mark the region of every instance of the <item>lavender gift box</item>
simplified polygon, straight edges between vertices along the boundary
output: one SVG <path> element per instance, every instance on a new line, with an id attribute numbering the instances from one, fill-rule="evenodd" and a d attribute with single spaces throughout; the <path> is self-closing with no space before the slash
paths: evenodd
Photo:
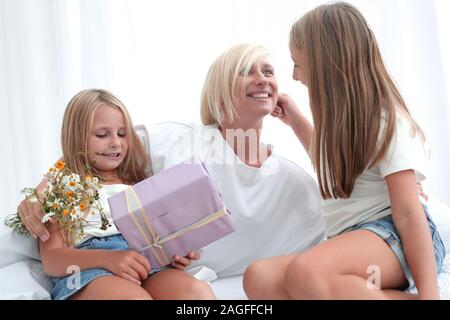
<path id="1" fill-rule="evenodd" d="M 199 160 L 191 163 L 183 163 L 156 174 L 109 198 L 108 199 L 113 220 L 117 227 L 129 244 L 130 248 L 139 252 L 148 258 L 153 269 L 170 264 L 176 254 L 184 256 L 190 251 L 197 250 L 233 232 L 234 228 L 231 219 L 224 206 L 223 200 L 211 181 L 205 168 Z"/>

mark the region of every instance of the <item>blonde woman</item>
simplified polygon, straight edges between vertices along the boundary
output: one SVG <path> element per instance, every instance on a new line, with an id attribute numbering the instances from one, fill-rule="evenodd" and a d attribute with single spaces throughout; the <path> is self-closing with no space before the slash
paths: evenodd
<path id="1" fill-rule="evenodd" d="M 48 230 L 52 236 L 46 241 L 40 241 L 40 254 L 44 270 L 51 278 L 55 286 L 51 292 L 52 299 L 72 299 L 76 300 L 97 299 L 213 299 L 214 295 L 207 283 L 197 280 L 183 271 L 173 268 L 162 268 L 151 272 L 151 267 L 146 257 L 129 249 L 128 244 L 113 223 L 106 198 L 123 190 L 147 177 L 146 171 L 148 160 L 143 145 L 135 133 L 128 113 L 121 101 L 106 90 L 88 89 L 76 94 L 69 103 L 65 112 L 62 127 L 62 143 L 63 157 L 68 168 L 79 174 L 86 175 L 85 169 L 87 164 L 101 180 L 104 186 L 100 191 L 100 199 L 110 225 L 106 230 L 102 230 L 102 222 L 98 213 L 87 217 L 88 223 L 84 229 L 85 236 L 75 242 L 75 247 L 68 246 L 63 239 L 56 222 L 51 223 Z M 77 266 L 81 271 L 74 275 L 68 274 L 71 266 Z M 179 257 L 178 261 L 189 265 L 189 259 Z M 75 276 L 80 280 L 77 286 L 72 283 Z M 190 253 L 191 258 L 195 258 L 196 253 Z"/>
<path id="2" fill-rule="evenodd" d="M 317 186 L 312 177 L 297 165 L 277 154 L 273 146 L 262 142 L 261 137 L 265 118 L 272 113 L 279 98 L 276 70 L 271 61 L 270 53 L 263 45 L 243 43 L 233 46 L 218 56 L 211 65 L 205 79 L 201 97 L 201 117 L 203 125 L 172 123 L 166 123 L 155 126 L 148 126 L 151 145 L 151 160 L 155 172 L 171 166 L 194 154 L 198 155 L 203 161 L 223 198 L 236 226 L 236 232 L 202 249 L 200 259 L 193 262 L 193 266 L 205 266 L 212 270 L 219 276 L 241 275 L 251 262 L 266 257 L 303 251 L 322 240 L 324 236 L 324 226 L 320 211 L 320 196 Z"/>
<path id="3" fill-rule="evenodd" d="M 372 299 L 403 298 L 439 299 L 437 275 L 445 255 L 445 249 L 439 234 L 424 205 L 419 200 L 416 184 L 425 178 L 423 165 L 419 160 L 422 152 L 423 133 L 408 111 L 404 101 L 384 65 L 375 37 L 361 13 L 353 6 L 343 1 L 318 7 L 309 12 L 293 25 L 290 35 L 290 48 L 294 65 L 293 78 L 308 87 L 313 121 L 313 127 L 306 119 L 288 96 L 282 96 L 274 114 L 291 127 L 309 153 L 316 172 L 322 196 L 327 235 L 329 240 L 301 254 L 282 257 L 256 262 L 245 272 L 244 283 L 246 292 L 252 298 L 305 299 Z M 415 285 L 419 291 L 417 297 L 400 291 Z"/>

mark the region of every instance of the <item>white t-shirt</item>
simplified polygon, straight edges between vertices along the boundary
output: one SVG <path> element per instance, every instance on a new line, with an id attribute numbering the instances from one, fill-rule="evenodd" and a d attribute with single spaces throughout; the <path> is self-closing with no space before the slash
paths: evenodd
<path id="1" fill-rule="evenodd" d="M 83 228 L 85 235 L 83 238 L 76 242 L 76 244 L 79 244 L 90 238 L 95 237 L 104 237 L 114 235 L 120 233 L 114 223 L 112 218 L 110 209 L 109 204 L 107 200 L 109 197 L 130 187 L 129 185 L 121 184 L 113 184 L 111 185 L 104 185 L 99 191 L 99 200 L 102 207 L 103 211 L 109 222 L 110 227 L 105 230 L 101 230 L 102 223 L 100 214 L 96 212 L 93 214 L 88 214 L 85 219 L 87 223 Z"/>
<path id="2" fill-rule="evenodd" d="M 240 161 L 223 138 L 216 126 L 204 126 L 174 123 L 165 123 L 157 125 L 148 126 L 151 158 L 154 172 L 158 172 L 190 158 L 195 154 L 203 161 L 213 181 L 224 199 L 225 205 L 230 212 L 236 231 L 202 249 L 200 260 L 194 262 L 194 266 L 202 265 L 214 270 L 217 275 L 222 276 L 241 274 L 250 263 L 258 259 L 304 251 L 324 239 L 324 225 L 320 210 L 320 195 L 315 181 L 297 165 L 277 155 L 273 152 L 260 168 L 250 167 Z"/>
<path id="3" fill-rule="evenodd" d="M 326 223 L 327 236 L 332 237 L 359 223 L 374 221 L 391 214 L 391 209 L 383 210 L 390 207 L 390 198 L 385 177 L 393 173 L 411 169 L 415 170 L 417 183 L 425 180 L 425 167 L 426 159 L 423 146 L 417 134 L 413 137 L 411 128 L 409 123 L 401 114 L 397 114 L 396 131 L 384 159 L 370 169 L 367 169 L 356 179 L 353 191 L 350 198 L 346 199 L 335 199 L 323 200 L 323 210 Z M 380 132 L 379 139 L 383 128 L 383 123 Z"/>

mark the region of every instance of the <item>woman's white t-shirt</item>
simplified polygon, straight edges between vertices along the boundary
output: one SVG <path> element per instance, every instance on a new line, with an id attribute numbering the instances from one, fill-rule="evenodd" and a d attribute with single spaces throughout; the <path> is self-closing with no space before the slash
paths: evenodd
<path id="1" fill-rule="evenodd" d="M 247 166 L 239 160 L 216 126 L 206 126 L 175 123 L 165 123 L 148 127 L 150 152 L 154 174 L 189 159 L 194 155 L 202 160 L 218 190 L 223 197 L 225 205 L 230 212 L 236 231 L 202 249 L 200 260 L 194 262 L 195 267 L 201 265 L 213 269 L 218 276 L 241 274 L 250 263 L 258 259 L 304 251 L 324 239 L 324 225 L 320 210 L 320 196 L 315 180 L 297 165 L 275 154 L 272 147 L 272 153 L 259 168 Z"/>
<path id="2" fill-rule="evenodd" d="M 322 201 L 322 206 L 326 225 L 327 237 L 332 237 L 359 223 L 374 221 L 391 214 L 391 210 L 385 208 L 389 208 L 391 204 L 389 194 L 385 177 L 391 174 L 411 169 L 415 171 L 417 183 L 425 180 L 425 175 L 426 159 L 423 145 L 418 135 L 414 136 L 410 125 L 407 119 L 402 115 L 397 113 L 396 131 L 384 159 L 376 165 L 369 169 L 367 169 L 356 179 L 354 188 L 350 198 L 344 199 L 331 199 Z M 382 132 L 383 126 L 380 131 Z"/>

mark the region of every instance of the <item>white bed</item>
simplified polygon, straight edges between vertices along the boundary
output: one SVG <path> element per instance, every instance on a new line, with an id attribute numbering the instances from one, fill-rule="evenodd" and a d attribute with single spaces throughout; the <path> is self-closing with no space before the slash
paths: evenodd
<path id="1" fill-rule="evenodd" d="M 37 244 L 33 239 L 23 237 L 13 233 L 2 223 L 0 227 L 0 299 L 51 299 L 48 291 L 51 285 L 47 277 L 43 274 L 38 255 Z M 431 197 L 428 204 L 429 210 L 440 232 L 448 253 L 450 251 L 450 209 L 447 205 L 435 198 Z M 242 276 L 234 276 L 232 277 L 219 278 L 211 282 L 214 292 L 219 299 L 226 300 L 246 299 L 242 286 Z M 439 275 L 439 284 L 442 298 L 450 300 L 450 256 L 446 255 L 443 267 Z M 212 280 L 215 273 L 207 272 L 203 269 L 197 276 L 206 280 Z M 5 217 L 1 217 L 2 221 Z"/>

